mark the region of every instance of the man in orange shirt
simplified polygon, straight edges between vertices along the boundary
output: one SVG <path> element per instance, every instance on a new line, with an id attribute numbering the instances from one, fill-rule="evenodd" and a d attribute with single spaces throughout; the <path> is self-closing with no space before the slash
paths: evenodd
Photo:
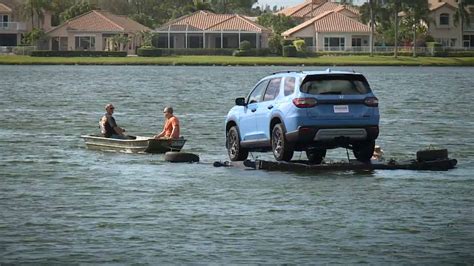
<path id="1" fill-rule="evenodd" d="M 154 136 L 155 139 L 163 138 L 168 139 L 178 139 L 180 135 L 180 129 L 179 122 L 178 118 L 173 115 L 173 108 L 171 107 L 165 107 L 164 111 L 163 112 L 166 119 L 163 131 L 157 135 Z"/>

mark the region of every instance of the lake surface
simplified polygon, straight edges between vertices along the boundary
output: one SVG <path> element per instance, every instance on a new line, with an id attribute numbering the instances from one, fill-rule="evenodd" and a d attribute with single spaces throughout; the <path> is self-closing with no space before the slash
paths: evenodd
<path id="1" fill-rule="evenodd" d="M 284 67 L 187 67 L 135 66 L 0 66 L 0 263 L 157 263 L 190 264 L 226 263 L 365 264 L 474 264 L 474 89 L 474 68 L 380 67 L 353 67 L 357 71 L 366 75 L 380 101 L 381 133 L 378 142 L 385 151 L 385 158 L 413 159 L 417 150 L 433 145 L 448 148 L 451 157 L 459 161 L 457 168 L 446 172 L 414 171 L 335 172 L 314 174 L 283 173 L 212 167 L 212 161 L 226 160 L 224 120 L 236 97 L 244 96 L 258 79 Z M 188 140 L 184 150 L 201 155 L 201 164 L 172 164 L 164 162 L 162 155 L 142 155 L 88 151 L 79 135 L 98 132 L 98 121 L 107 102 L 112 102 L 116 108 L 115 119 L 132 135 L 151 135 L 161 130 L 163 123 L 162 108 L 171 104 L 182 125 L 182 133 Z M 344 160 L 346 155 L 344 148 L 328 152 L 328 160 Z M 271 154 L 254 153 L 260 158 L 272 158 Z"/>

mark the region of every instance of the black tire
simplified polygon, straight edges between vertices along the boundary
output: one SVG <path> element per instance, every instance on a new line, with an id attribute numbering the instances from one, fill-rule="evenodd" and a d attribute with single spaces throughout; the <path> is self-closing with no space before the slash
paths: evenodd
<path id="1" fill-rule="evenodd" d="M 371 161 L 370 160 L 373 155 L 375 146 L 375 140 L 370 140 L 368 141 L 364 141 L 353 145 L 353 153 L 355 157 L 358 161 L 365 162 Z"/>
<path id="2" fill-rule="evenodd" d="M 233 126 L 228 130 L 227 135 L 226 142 L 227 140 L 227 148 L 229 157 L 231 161 L 243 161 L 247 159 L 249 151 L 241 147 L 240 143 L 240 139 L 239 132 L 237 126 Z"/>
<path id="3" fill-rule="evenodd" d="M 195 154 L 182 152 L 178 152 L 170 151 L 171 152 L 166 152 L 164 157 L 165 161 L 172 162 L 185 162 L 189 163 L 194 162 L 199 162 L 199 156 Z"/>
<path id="4" fill-rule="evenodd" d="M 274 156 L 277 161 L 290 161 L 293 156 L 294 151 L 293 147 L 286 139 L 285 135 L 285 131 L 282 124 L 277 124 L 273 127 L 272 132 L 271 139 L 272 149 Z"/>
<path id="5" fill-rule="evenodd" d="M 326 155 L 326 149 L 317 149 L 315 150 L 307 150 L 306 153 L 308 160 L 311 164 L 321 164 L 321 163 Z"/>

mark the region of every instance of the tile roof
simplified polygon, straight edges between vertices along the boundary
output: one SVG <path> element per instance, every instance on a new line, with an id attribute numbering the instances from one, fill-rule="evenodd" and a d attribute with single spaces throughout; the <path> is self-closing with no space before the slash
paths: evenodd
<path id="1" fill-rule="evenodd" d="M 290 36 L 295 33 L 309 26 L 313 26 L 316 32 L 347 32 L 370 33 L 370 27 L 358 21 L 344 15 L 343 15 L 336 11 L 328 11 L 324 13 L 282 33 L 283 36 Z"/>
<path id="2" fill-rule="evenodd" d="M 276 14 L 283 14 L 287 16 L 290 16 L 298 18 L 311 17 L 315 17 L 328 11 L 339 9 L 345 9 L 357 16 L 359 15 L 358 9 L 354 7 L 340 4 L 335 2 L 319 1 L 315 1 L 312 8 L 313 12 L 311 16 L 311 6 L 312 2 L 311 0 L 299 5 L 283 9 Z"/>
<path id="3" fill-rule="evenodd" d="M 64 27 L 68 30 L 80 31 L 95 32 L 113 32 L 122 33 L 142 31 L 151 30 L 151 29 L 125 16 L 116 15 L 106 11 L 97 10 L 93 10 L 89 12 L 71 19 L 67 21 L 61 25 L 50 30 L 48 33 Z"/>
<path id="4" fill-rule="evenodd" d="M 436 10 L 444 6 L 446 6 L 452 9 L 458 8 L 454 6 L 449 3 L 445 2 L 430 2 L 429 5 L 429 10 L 432 11 Z"/>
<path id="5" fill-rule="evenodd" d="M 0 12 L 7 13 L 11 13 L 12 11 L 13 10 L 6 5 L 2 3 L 0 3 Z"/>
<path id="6" fill-rule="evenodd" d="M 156 29 L 156 31 L 186 31 L 184 30 L 193 31 L 241 31 L 258 32 L 269 31 L 266 27 L 261 26 L 247 18 L 236 14 L 217 14 L 207 11 L 198 11 L 171 21 Z"/>

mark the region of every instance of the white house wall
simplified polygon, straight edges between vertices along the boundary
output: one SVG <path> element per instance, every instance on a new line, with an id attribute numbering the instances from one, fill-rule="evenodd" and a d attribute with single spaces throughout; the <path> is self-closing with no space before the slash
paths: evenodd
<path id="1" fill-rule="evenodd" d="M 460 25 L 454 25 L 454 18 L 455 10 L 445 6 L 431 12 L 430 15 L 432 21 L 429 26 L 428 31 L 429 35 L 431 35 L 435 40 L 442 39 L 456 39 L 454 47 L 462 47 L 462 42 L 461 29 Z M 440 25 L 440 15 L 444 13 L 449 14 L 449 26 Z"/>

